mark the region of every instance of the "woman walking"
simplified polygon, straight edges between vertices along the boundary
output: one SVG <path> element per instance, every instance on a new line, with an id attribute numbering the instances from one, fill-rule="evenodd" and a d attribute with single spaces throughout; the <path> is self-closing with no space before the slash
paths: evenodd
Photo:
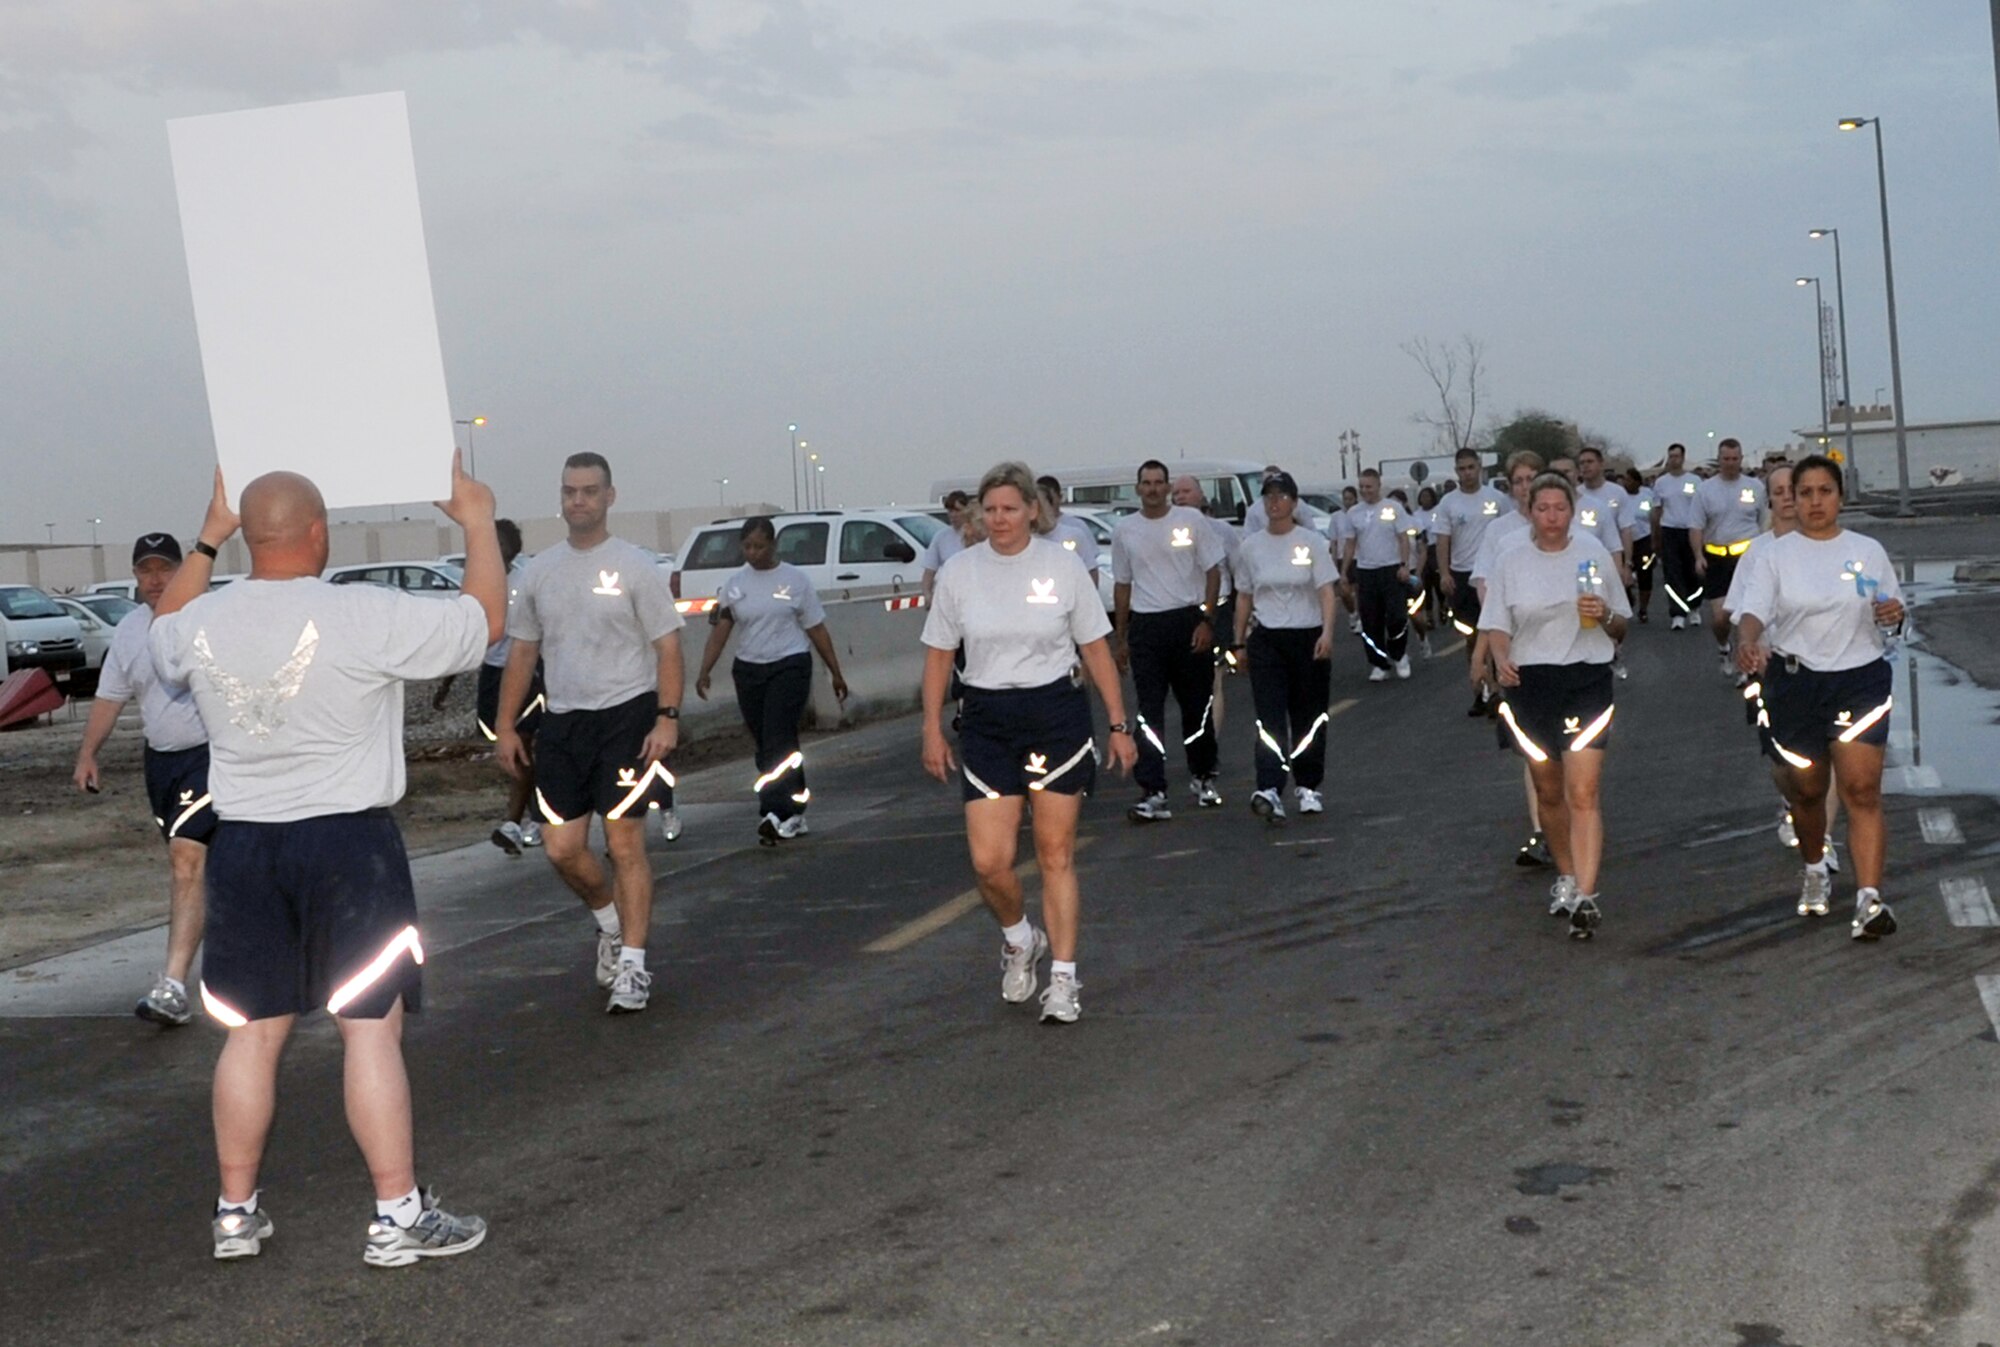
<path id="1" fill-rule="evenodd" d="M 1022 1004 L 1037 991 L 1039 958 L 1052 955 L 1049 986 L 1041 995 L 1042 1022 L 1073 1023 L 1081 1015 L 1077 955 L 1080 899 L 1074 865 L 1076 829 L 1083 798 L 1095 783 L 1095 742 L 1083 674 L 1096 686 L 1110 720 L 1107 754 L 1120 773 L 1131 770 L 1137 755 L 1108 641 L 1111 625 L 1082 559 L 1046 537 L 1034 475 L 1021 463 L 1002 463 L 985 474 L 976 497 L 988 538 L 951 558 L 940 570 L 922 640 L 927 649 L 923 683 L 923 765 L 942 782 L 957 768 L 961 777 L 969 848 L 979 890 L 1002 930 L 1002 1000 Z M 1030 800 L 1046 933 L 1029 922 L 1015 862 L 1024 802 Z M 942 718 L 955 652 L 962 644 L 965 656 L 958 764 L 945 737 Z"/>
<path id="2" fill-rule="evenodd" d="M 1499 715 L 1528 764 L 1543 831 L 1558 868 L 1549 914 L 1568 917 L 1570 937 L 1589 940 L 1600 921 L 1598 885 L 1604 840 L 1599 794 L 1603 758 L 1614 709 L 1612 662 L 1631 613 L 1612 554 L 1590 534 L 1570 531 L 1575 511 L 1574 487 L 1559 473 L 1538 476 L 1529 488 L 1529 540 L 1502 553 L 1489 574 L 1481 622 L 1504 696 Z"/>
<path id="3" fill-rule="evenodd" d="M 811 649 L 816 649 L 829 670 L 835 697 L 843 702 L 849 694 L 814 585 L 802 569 L 776 559 L 774 524 L 769 517 L 747 518 L 739 532 L 745 564 L 722 584 L 695 688 L 698 697 L 708 699 L 712 672 L 735 630 L 742 629 L 731 671 L 741 713 L 754 739 L 760 844 L 770 846 L 807 834 L 805 811 L 810 800 L 799 736 L 800 724 L 811 693 Z"/>
<path id="4" fill-rule="evenodd" d="M 1245 535 L 1235 563 L 1236 605 L 1233 645 L 1239 652 L 1247 649 L 1257 732 L 1255 751 L 1257 788 L 1251 799 L 1251 810 L 1275 825 L 1285 820 L 1282 791 L 1289 771 L 1300 814 L 1321 814 L 1330 680 L 1330 662 L 1338 571 L 1325 537 L 1296 523 L 1297 487 L 1291 475 L 1281 472 L 1264 479 L 1262 499 L 1269 518 L 1268 528 Z"/>
<path id="5" fill-rule="evenodd" d="M 1775 761 L 1779 787 L 1789 803 L 1804 867 L 1798 911 L 1809 917 L 1825 916 L 1831 907 L 1832 878 L 1825 853 L 1829 793 L 1835 789 L 1847 809 L 1849 845 L 1858 888 L 1850 936 L 1869 941 L 1897 930 L 1893 912 L 1880 893 L 1886 850 L 1879 788 L 1893 704 L 1891 668 L 1885 656 L 1888 633 L 1900 628 L 1905 617 L 1898 584 L 1886 552 L 1876 540 L 1840 528 L 1841 468 L 1821 455 L 1802 459 L 1791 474 L 1797 529 L 1753 545 L 1728 605 L 1738 630 L 1737 667 L 1762 683 L 1766 751 Z"/>

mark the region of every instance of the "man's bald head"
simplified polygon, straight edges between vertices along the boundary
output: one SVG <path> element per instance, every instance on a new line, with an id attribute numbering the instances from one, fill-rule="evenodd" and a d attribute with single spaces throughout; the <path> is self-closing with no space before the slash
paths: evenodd
<path id="1" fill-rule="evenodd" d="M 1193 475 L 1182 475 L 1173 480 L 1170 487 L 1172 504 L 1199 509 L 1206 505 L 1206 498 L 1198 481 Z"/>
<path id="2" fill-rule="evenodd" d="M 243 537 L 252 554 L 253 573 L 282 571 L 315 575 L 325 568 L 327 550 L 326 509 L 322 495 L 314 483 L 300 474 L 281 471 L 260 476 L 243 488 L 239 508 Z"/>

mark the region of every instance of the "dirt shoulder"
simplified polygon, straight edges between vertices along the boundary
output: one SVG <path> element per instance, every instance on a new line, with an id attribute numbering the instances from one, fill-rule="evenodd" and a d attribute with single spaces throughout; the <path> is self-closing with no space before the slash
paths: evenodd
<path id="1" fill-rule="evenodd" d="M 2000 689 L 2000 593 L 1979 593 L 1947 596 L 1923 604 L 1915 617 L 1920 646 L 1961 669 L 1983 688 Z"/>
<path id="2" fill-rule="evenodd" d="M 94 796 L 77 791 L 70 780 L 90 703 L 82 700 L 58 712 L 53 722 L 0 734 L 0 969 L 11 968 L 164 922 L 168 899 L 166 855 L 146 799 L 142 776 L 143 744 L 135 711 L 129 708 L 99 756 L 102 792 Z M 459 679 L 441 712 L 429 706 L 437 684 L 412 684 L 406 704 L 408 789 L 396 812 L 412 856 L 483 842 L 504 809 L 506 785 L 486 743 L 472 734 L 471 679 Z M 749 754 L 749 740 L 739 731 L 712 732 L 677 753 L 674 766 L 683 772 Z"/>

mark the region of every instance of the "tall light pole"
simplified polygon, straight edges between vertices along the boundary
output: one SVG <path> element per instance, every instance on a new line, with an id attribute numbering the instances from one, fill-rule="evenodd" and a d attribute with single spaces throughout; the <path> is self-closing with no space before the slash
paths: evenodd
<path id="1" fill-rule="evenodd" d="M 1898 515 L 1906 517 L 1915 514 L 1910 502 L 1909 470 L 1906 425 L 1893 278 L 1893 269 L 1881 119 L 1877 118 L 1844 118 L 1837 124 L 1841 131 L 1853 131 L 1869 125 L 1874 129 L 1882 235 L 1891 373 L 1891 391 L 1898 463 L 1899 495 Z"/>
<path id="2" fill-rule="evenodd" d="M 800 442 L 798 438 L 798 427 L 796 423 L 788 425 L 790 449 L 788 467 L 794 498 L 794 513 L 798 510 L 800 505 L 799 484 L 799 458 Z"/>
<path id="3" fill-rule="evenodd" d="M 718 487 L 718 504 L 719 508 L 726 505 L 725 494 L 725 490 L 729 482 L 729 478 L 712 479 Z"/>
<path id="4" fill-rule="evenodd" d="M 466 471 L 468 476 L 476 477 L 476 460 L 473 443 L 474 430 L 485 425 L 487 421 L 484 416 L 476 416 L 471 418 L 454 420 L 454 426 L 465 426 L 467 431 L 466 446 Z"/>
<path id="5" fill-rule="evenodd" d="M 1800 287 L 1811 285 L 1815 292 L 1814 325 L 1814 343 L 1816 379 L 1822 414 L 1821 423 L 1820 442 L 1823 447 L 1828 437 L 1829 415 L 1826 393 L 1826 373 L 1824 347 L 1822 331 L 1823 295 L 1820 277 L 1798 277 L 1794 283 Z"/>
<path id="6" fill-rule="evenodd" d="M 817 473 L 819 454 L 815 452 L 807 452 L 805 461 L 806 509 L 817 509 L 816 496 L 818 478 Z M 805 442 L 801 442 L 801 448 L 807 447 Z"/>
<path id="7" fill-rule="evenodd" d="M 1846 498 L 1851 501 L 1859 499 L 1860 476 L 1854 453 L 1854 405 L 1852 400 L 1844 308 L 1844 282 L 1838 229 L 1822 228 L 1808 231 L 1809 238 L 1832 237 L 1834 245 L 1836 268 L 1836 302 L 1838 321 L 1841 373 L 1841 398 L 1845 413 L 1845 464 Z M 2000 0 L 1994 0 L 1996 9 L 2000 11 Z"/>
<path id="8" fill-rule="evenodd" d="M 92 543 L 93 547 L 97 546 L 99 541 L 98 528 L 103 522 L 101 518 L 95 517 L 88 521 L 92 528 Z"/>
<path id="9" fill-rule="evenodd" d="M 825 509 L 825 463 L 817 464 L 816 470 L 818 477 L 818 508 Z"/>

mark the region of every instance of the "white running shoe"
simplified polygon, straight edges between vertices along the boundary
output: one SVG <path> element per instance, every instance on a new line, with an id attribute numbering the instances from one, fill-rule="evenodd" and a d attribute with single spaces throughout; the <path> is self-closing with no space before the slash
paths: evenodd
<path id="1" fill-rule="evenodd" d="M 1252 812 L 1271 823 L 1282 823 L 1285 818 L 1285 812 L 1279 792 L 1275 789 L 1257 790 L 1250 799 L 1250 807 Z"/>
<path id="2" fill-rule="evenodd" d="M 1073 1024 L 1080 1017 L 1080 983 L 1072 974 L 1053 974 L 1048 987 L 1042 992 L 1040 1000 L 1042 1008 L 1040 1018 L 1041 1023 Z"/>
<path id="3" fill-rule="evenodd" d="M 1136 823 L 1142 823 L 1171 820 L 1172 816 L 1166 793 L 1162 791 L 1150 794 L 1137 804 L 1128 809 L 1128 819 Z"/>
<path id="4" fill-rule="evenodd" d="M 1840 873 L 1841 869 L 1838 853 L 1833 841 L 1830 837 L 1825 840 L 1824 845 L 1823 857 L 1830 872 L 1836 874 Z"/>
<path id="5" fill-rule="evenodd" d="M 540 824 L 531 820 L 526 820 L 521 825 L 521 842 L 524 847 L 533 848 L 539 848 L 543 846 L 542 830 Z"/>
<path id="6" fill-rule="evenodd" d="M 1368 675 L 1368 682 L 1381 682 L 1389 680 L 1390 674 L 1387 669 L 1380 667 L 1374 667 Z"/>
<path id="7" fill-rule="evenodd" d="M 260 1206 L 256 1212 L 247 1212 L 237 1208 L 222 1208 L 212 1217 L 213 1258 L 223 1260 L 255 1256 L 260 1253 L 263 1240 L 273 1237 L 275 1227 L 271 1216 Z"/>
<path id="8" fill-rule="evenodd" d="M 1190 783 L 1190 791 L 1199 807 L 1204 808 L 1218 807 L 1224 803 L 1223 798 L 1216 786 L 1216 778 L 1212 776 L 1194 778 Z"/>
<path id="9" fill-rule="evenodd" d="M 1035 927 L 1029 945 L 1022 949 L 1003 943 L 1001 993 L 1003 1001 L 1016 1004 L 1024 1003 L 1034 995 L 1039 984 L 1036 964 L 1050 952 L 1045 932 Z"/>
<path id="10" fill-rule="evenodd" d="M 1411 675 L 1413 669 L 1407 653 L 1395 662 L 1395 675 L 1399 680 L 1408 679 Z"/>
<path id="11" fill-rule="evenodd" d="M 1801 892 L 1797 907 L 1798 914 L 1803 917 L 1824 917 L 1828 915 L 1832 886 L 1831 875 L 1826 871 L 1805 865 L 1802 869 Z"/>
<path id="12" fill-rule="evenodd" d="M 1889 905 L 1883 902 L 1877 890 L 1863 887 L 1859 892 L 1850 934 L 1856 941 L 1870 941 L 1894 933 L 1897 929 L 1896 919 Z"/>
<path id="13" fill-rule="evenodd" d="M 1614 661 L 1612 668 L 1613 673 L 1616 678 L 1622 680 L 1629 679 L 1629 670 L 1623 661 Z"/>
<path id="14" fill-rule="evenodd" d="M 1323 805 L 1321 793 L 1316 790 L 1303 787 L 1295 787 L 1295 796 L 1296 808 L 1301 815 L 1323 813 Z"/>
<path id="15" fill-rule="evenodd" d="M 1727 650 L 1719 652 L 1718 673 L 1725 678 L 1735 678 L 1738 673 L 1734 662 Z"/>
<path id="16" fill-rule="evenodd" d="M 682 834 L 683 825 L 676 809 L 670 808 L 661 808 L 649 811 L 655 818 L 661 839 L 670 843 L 676 841 Z"/>
<path id="17" fill-rule="evenodd" d="M 189 999 L 185 989 L 177 990 L 173 982 L 163 972 L 156 980 L 149 992 L 135 1004 L 135 1014 L 140 1018 L 165 1027 L 175 1027 L 187 1025 L 192 1017 Z"/>
<path id="18" fill-rule="evenodd" d="M 1669 626 L 1670 631 L 1680 631 L 1686 629 L 1686 621 L 1683 616 L 1677 615 L 1671 619 Z"/>
<path id="19" fill-rule="evenodd" d="M 801 815 L 795 815 L 780 822 L 778 826 L 778 835 L 783 840 L 790 840 L 807 835 L 809 830 L 805 817 Z"/>
<path id="20" fill-rule="evenodd" d="M 1350 633 L 1359 634 L 1362 629 L 1362 624 L 1358 615 L 1351 615 L 1348 620 Z"/>
<path id="21" fill-rule="evenodd" d="M 598 934 L 595 973 L 596 984 L 601 988 L 609 989 L 613 986 L 619 965 L 619 959 L 622 948 L 622 940 L 620 935 L 600 930 Z"/>
<path id="22" fill-rule="evenodd" d="M 647 1007 L 652 979 L 648 971 L 632 964 L 621 963 L 618 967 L 611 988 L 611 992 L 607 1005 L 607 1014 L 638 1013 Z"/>
<path id="23" fill-rule="evenodd" d="M 1779 821 L 1777 825 L 1777 836 L 1782 845 L 1788 848 L 1795 848 L 1799 846 L 1794 820 L 1789 808 L 1781 806 Z"/>
<path id="24" fill-rule="evenodd" d="M 1550 888 L 1551 900 L 1548 912 L 1551 917 L 1559 917 L 1569 915 L 1576 906 L 1578 899 L 1578 889 L 1576 881 L 1572 876 L 1559 875 Z"/>
<path id="25" fill-rule="evenodd" d="M 511 820 L 506 820 L 495 828 L 490 835 L 490 840 L 510 858 L 517 858 L 521 856 L 524 844 L 522 829 L 519 824 Z"/>

